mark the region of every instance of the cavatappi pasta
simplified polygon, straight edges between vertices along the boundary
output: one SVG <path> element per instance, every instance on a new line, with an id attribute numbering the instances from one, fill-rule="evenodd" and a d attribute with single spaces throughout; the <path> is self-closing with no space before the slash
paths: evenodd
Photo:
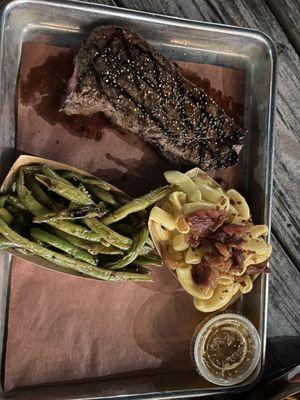
<path id="1" fill-rule="evenodd" d="M 167 267 L 173 270 L 182 286 L 188 293 L 194 297 L 194 306 L 202 312 L 212 312 L 225 307 L 239 294 L 249 293 L 253 286 L 253 279 L 262 268 L 254 268 L 255 272 L 251 272 L 254 266 L 265 262 L 269 259 L 272 249 L 271 245 L 266 243 L 264 237 L 269 233 L 266 225 L 254 225 L 251 218 L 249 207 L 244 197 L 234 189 L 223 190 L 221 186 L 204 172 L 198 169 L 194 169 L 186 174 L 176 171 L 169 171 L 165 173 L 165 178 L 171 186 L 171 190 L 165 198 L 151 210 L 149 221 L 149 227 L 152 238 Z"/>

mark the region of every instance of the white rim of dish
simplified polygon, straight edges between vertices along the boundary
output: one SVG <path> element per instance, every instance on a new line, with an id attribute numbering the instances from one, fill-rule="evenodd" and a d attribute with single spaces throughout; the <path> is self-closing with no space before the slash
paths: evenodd
<path id="1" fill-rule="evenodd" d="M 220 314 L 214 317 L 204 324 L 197 334 L 194 345 L 194 349 L 193 354 L 197 369 L 200 375 L 208 381 L 217 385 L 226 386 L 230 386 L 235 385 L 243 381 L 249 377 L 256 367 L 260 359 L 261 353 L 261 343 L 259 334 L 252 322 L 248 319 L 238 314 L 232 313 L 226 313 L 224 314 Z M 228 319 L 238 320 L 239 322 L 243 323 L 246 328 L 252 337 L 254 342 L 254 354 L 252 362 L 250 366 L 245 373 L 235 379 L 229 380 L 224 379 L 215 377 L 207 368 L 203 362 L 200 356 L 198 351 L 203 335 L 209 328 L 212 325 L 223 320 L 227 320 Z"/>

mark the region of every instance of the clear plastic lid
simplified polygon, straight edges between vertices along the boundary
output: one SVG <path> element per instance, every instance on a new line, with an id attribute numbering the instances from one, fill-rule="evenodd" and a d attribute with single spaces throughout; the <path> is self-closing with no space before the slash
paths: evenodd
<path id="1" fill-rule="evenodd" d="M 255 369 L 260 359 L 261 351 L 261 344 L 259 335 L 255 327 L 247 318 L 235 313 L 223 313 L 207 318 L 199 324 L 194 333 L 191 345 L 191 355 L 198 372 L 207 380 L 217 385 L 226 386 L 238 384 L 246 379 Z"/>

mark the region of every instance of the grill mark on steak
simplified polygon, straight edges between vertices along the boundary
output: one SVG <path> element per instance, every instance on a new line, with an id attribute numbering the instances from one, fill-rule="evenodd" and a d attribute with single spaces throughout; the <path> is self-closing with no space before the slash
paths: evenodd
<path id="1" fill-rule="evenodd" d="M 207 96 L 203 90 L 197 87 L 182 76 L 179 68 L 153 48 L 137 34 L 121 27 L 106 26 L 95 29 L 80 50 L 75 61 L 77 77 L 77 85 L 63 101 L 62 108 L 65 113 L 89 115 L 102 111 L 116 125 L 124 130 L 138 135 L 155 147 L 169 160 L 177 164 L 196 165 L 205 170 L 213 168 L 222 168 L 233 165 L 238 161 L 238 151 L 242 146 L 245 135 L 225 113 L 222 109 Z"/>
<path id="2" fill-rule="evenodd" d="M 134 104 L 134 106 L 140 108 L 144 113 L 148 117 L 158 124 L 162 130 L 166 130 L 166 129 L 157 118 L 156 118 L 144 107 L 133 98 L 127 91 L 122 88 L 115 82 L 111 85 L 110 82 L 107 82 L 110 89 L 112 89 L 114 92 L 119 91 L 118 96 L 122 95 Z M 105 73 L 101 74 L 99 72 L 95 67 L 95 65 L 101 56 L 100 52 L 103 51 L 98 48 L 96 44 L 93 44 L 97 54 L 90 62 L 89 65 L 89 69 L 92 70 L 99 86 L 99 87 L 103 88 L 103 80 L 105 76 Z M 105 52 L 116 38 L 112 37 L 110 41 L 109 41 L 104 49 Z M 119 61 L 124 68 L 125 64 L 120 58 Z M 84 79 L 86 75 L 84 75 L 80 80 L 80 85 Z M 106 96 L 108 101 L 108 97 L 103 90 L 102 95 Z M 150 80 L 145 80 L 147 84 L 150 84 Z M 156 87 L 152 82 L 151 85 L 154 89 Z M 133 70 L 139 75 L 138 71 L 134 68 Z M 123 41 L 123 45 L 127 42 Z M 117 72 L 115 72 L 117 78 Z M 138 88 L 136 84 L 137 90 Z"/>

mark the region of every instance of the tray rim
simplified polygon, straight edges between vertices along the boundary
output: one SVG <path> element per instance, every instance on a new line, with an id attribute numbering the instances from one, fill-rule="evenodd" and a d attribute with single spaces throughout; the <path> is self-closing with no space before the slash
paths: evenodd
<path id="1" fill-rule="evenodd" d="M 71 0 L 60 1 L 38 0 L 5 0 L 0 7 L 0 13 L 2 10 L 0 32 L 0 84 L 2 90 L 2 81 L 3 45 L 5 33 L 5 23 L 11 12 L 17 7 L 26 5 L 37 6 L 41 5 L 68 9 L 72 8 L 76 8 L 83 12 L 94 10 L 101 13 L 102 10 L 108 16 L 134 17 L 134 19 L 185 28 L 192 28 L 215 32 L 217 31 L 241 36 L 245 36 L 262 41 L 268 52 L 269 59 L 271 63 L 270 80 L 270 84 L 268 92 L 268 97 L 269 103 L 268 108 L 267 129 L 266 133 L 268 140 L 269 153 L 267 154 L 266 173 L 267 178 L 265 187 L 266 199 L 264 206 L 267 206 L 266 213 L 266 220 L 270 231 L 271 225 L 271 216 L 273 180 L 274 150 L 275 102 L 276 96 L 277 74 L 277 53 L 275 45 L 268 35 L 258 30 L 247 28 L 182 18 L 147 12 L 134 10 L 102 4 L 96 4 L 89 1 Z M 265 361 L 267 330 L 268 283 L 269 279 L 266 274 L 262 279 L 262 288 L 260 295 L 263 299 L 260 317 L 262 348 L 260 371 L 252 382 L 235 387 L 224 388 L 218 387 L 203 389 L 193 389 L 170 391 L 156 392 L 144 394 L 132 394 L 116 396 L 115 398 L 126 398 L 131 399 L 154 398 L 161 399 L 195 397 L 223 393 L 236 393 L 248 390 L 257 383 L 263 372 Z M 6 335 L 6 324 L 0 334 L 1 341 L 0 350 Z M 0 116 L 3 111 L 0 103 Z M 0 388 L 3 394 L 9 393 Z M 58 383 L 56 387 L 60 386 L 63 383 Z M 270 232 L 267 240 L 270 241 Z M 5 355 L 1 352 L 2 358 Z M 6 303 L 6 313 L 8 308 Z M 44 385 L 46 389 L 47 384 Z"/>

